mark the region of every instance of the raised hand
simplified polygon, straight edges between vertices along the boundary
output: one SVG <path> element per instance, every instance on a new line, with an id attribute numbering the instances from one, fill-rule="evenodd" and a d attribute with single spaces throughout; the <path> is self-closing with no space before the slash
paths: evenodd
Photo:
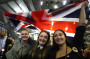
<path id="1" fill-rule="evenodd" d="M 81 8 L 79 20 L 79 25 L 77 26 L 84 26 L 86 22 L 86 17 L 85 8 L 88 4 L 90 2 L 86 1 L 82 4 Z"/>
<path id="2" fill-rule="evenodd" d="M 83 6 L 80 6 L 85 8 L 88 4 L 90 2 L 86 1 L 81 5 Z"/>

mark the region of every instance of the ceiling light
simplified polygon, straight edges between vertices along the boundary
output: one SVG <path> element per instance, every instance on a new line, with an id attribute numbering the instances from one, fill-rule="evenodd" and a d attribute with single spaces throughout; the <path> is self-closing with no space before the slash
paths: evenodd
<path id="1" fill-rule="evenodd" d="M 43 1 L 41 1 L 40 3 L 41 7 L 43 5 Z"/>
<path id="2" fill-rule="evenodd" d="M 68 1 L 64 0 L 63 3 L 63 5 L 66 5 L 66 2 Z"/>
<path id="3" fill-rule="evenodd" d="M 58 5 L 54 5 L 54 9 L 57 9 L 58 7 Z"/>

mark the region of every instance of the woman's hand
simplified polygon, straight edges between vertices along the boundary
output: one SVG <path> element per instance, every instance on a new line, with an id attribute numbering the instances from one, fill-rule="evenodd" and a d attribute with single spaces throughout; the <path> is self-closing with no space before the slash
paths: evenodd
<path id="1" fill-rule="evenodd" d="M 85 1 L 82 5 L 81 7 L 85 7 L 83 8 L 87 7 L 87 6 L 89 2 L 87 1 Z"/>
<path id="2" fill-rule="evenodd" d="M 82 4 L 81 8 L 79 20 L 79 25 L 77 26 L 85 26 L 86 21 L 86 17 L 85 8 L 88 4 L 90 2 L 86 1 Z"/>

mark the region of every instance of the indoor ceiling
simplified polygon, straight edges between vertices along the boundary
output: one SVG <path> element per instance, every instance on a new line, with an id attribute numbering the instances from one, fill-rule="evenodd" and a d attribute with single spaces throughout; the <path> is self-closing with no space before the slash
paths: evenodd
<path id="1" fill-rule="evenodd" d="M 26 12 L 39 10 L 48 9 L 52 9 L 52 11 L 55 11 L 56 10 L 54 6 L 56 4 L 60 6 L 56 9 L 58 9 L 63 6 L 66 5 L 74 3 L 79 1 L 83 1 L 81 0 L 0 0 L 0 26 L 4 26 L 3 23 L 4 25 L 3 16 L 3 12 L 10 12 L 15 13 L 22 12 Z M 85 34 L 85 38 L 88 37 L 89 37 L 88 40 L 90 41 L 90 21 L 89 21 L 87 26 L 87 30 Z M 66 3 L 65 5 L 65 1 L 67 1 Z M 90 19 L 90 18 L 89 17 L 89 19 Z"/>

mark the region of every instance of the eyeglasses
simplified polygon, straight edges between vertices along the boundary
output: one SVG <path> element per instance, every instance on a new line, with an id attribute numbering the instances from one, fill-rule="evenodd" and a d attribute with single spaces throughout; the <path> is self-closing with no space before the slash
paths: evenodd
<path id="1" fill-rule="evenodd" d="M 28 33 L 21 33 L 21 35 L 28 35 Z"/>

